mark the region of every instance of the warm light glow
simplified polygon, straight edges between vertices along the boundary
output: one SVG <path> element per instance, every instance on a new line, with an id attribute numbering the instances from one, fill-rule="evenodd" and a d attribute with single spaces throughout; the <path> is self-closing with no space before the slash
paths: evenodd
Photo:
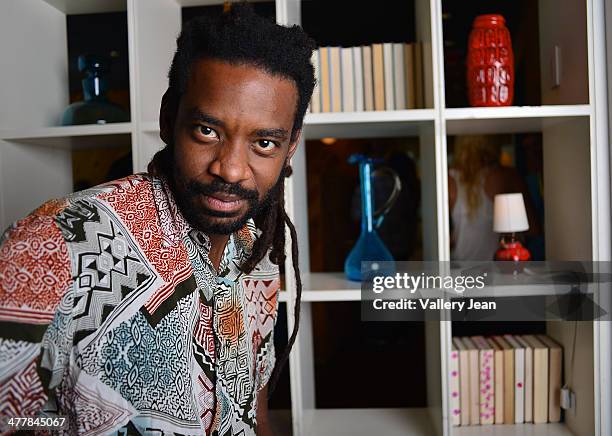
<path id="1" fill-rule="evenodd" d="M 320 141 L 326 145 L 333 145 L 338 140 L 335 138 L 328 137 L 326 138 L 322 138 Z"/>

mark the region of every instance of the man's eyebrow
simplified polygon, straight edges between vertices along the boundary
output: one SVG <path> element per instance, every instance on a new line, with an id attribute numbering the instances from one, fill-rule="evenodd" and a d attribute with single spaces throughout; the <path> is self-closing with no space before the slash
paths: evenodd
<path id="1" fill-rule="evenodd" d="M 204 122 L 215 126 L 224 127 L 224 123 L 220 120 L 216 118 L 211 115 L 207 114 L 196 108 L 194 108 L 188 111 L 188 115 L 191 120 Z"/>
<path id="2" fill-rule="evenodd" d="M 214 126 L 225 127 L 224 122 L 213 116 L 205 113 L 200 110 L 196 108 L 194 108 L 188 111 L 188 115 L 191 120 L 204 122 Z M 258 129 L 253 132 L 254 136 L 266 137 L 270 137 L 275 138 L 281 140 L 285 140 L 289 137 L 289 133 L 286 129 L 280 128 L 264 128 L 262 129 Z"/>
<path id="3" fill-rule="evenodd" d="M 255 136 L 267 137 L 271 137 L 276 138 L 280 140 L 284 140 L 289 137 L 289 133 L 286 129 L 280 128 L 270 128 L 268 129 L 259 129 L 254 132 Z"/>

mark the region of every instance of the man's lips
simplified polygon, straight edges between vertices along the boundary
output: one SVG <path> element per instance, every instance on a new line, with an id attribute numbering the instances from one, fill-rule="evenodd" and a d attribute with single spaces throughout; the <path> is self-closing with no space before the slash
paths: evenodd
<path id="1" fill-rule="evenodd" d="M 238 196 L 222 194 L 215 194 L 211 195 L 204 195 L 203 197 L 206 204 L 210 209 L 219 211 L 230 212 L 237 211 L 242 207 L 244 200 Z"/>

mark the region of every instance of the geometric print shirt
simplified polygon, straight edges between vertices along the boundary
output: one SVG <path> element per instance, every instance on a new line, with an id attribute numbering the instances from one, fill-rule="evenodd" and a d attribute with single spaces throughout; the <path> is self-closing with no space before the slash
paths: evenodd
<path id="1" fill-rule="evenodd" d="M 275 363 L 273 333 L 278 310 L 279 270 L 266 256 L 250 274 L 243 274 L 238 267 L 250 254 L 258 232 L 252 220 L 230 236 L 217 272 L 208 257 L 210 243 L 206 234 L 190 227 L 180 212 L 165 180 L 148 174 L 138 174 L 48 202 L 11 227 L 0 237 L 0 416 L 66 416 L 68 425 L 64 434 L 256 435 L 257 392 L 267 384 Z"/>

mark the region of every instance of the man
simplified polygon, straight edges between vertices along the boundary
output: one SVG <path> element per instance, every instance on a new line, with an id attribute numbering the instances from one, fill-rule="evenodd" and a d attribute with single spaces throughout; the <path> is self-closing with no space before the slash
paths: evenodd
<path id="1" fill-rule="evenodd" d="M 0 413 L 4 416 L 34 416 L 40 413 L 67 416 L 69 434 L 147 434 L 270 435 L 266 394 L 273 369 L 276 377 L 288 353 L 276 363 L 273 336 L 280 284 L 277 266 L 284 261 L 284 223 L 291 229 L 294 267 L 298 284 L 296 233 L 283 208 L 283 184 L 300 136 L 303 118 L 314 87 L 314 77 L 310 57 L 315 44 L 297 27 L 285 28 L 258 17 L 247 7 L 236 6 L 216 19 L 198 19 L 187 25 L 178 40 L 160 113 L 160 136 L 167 146 L 154 157 L 147 174 L 136 175 L 49 202 L 7 230 L 0 241 Z M 300 288 L 299 284 L 295 326 L 289 345 L 297 333 Z"/>

